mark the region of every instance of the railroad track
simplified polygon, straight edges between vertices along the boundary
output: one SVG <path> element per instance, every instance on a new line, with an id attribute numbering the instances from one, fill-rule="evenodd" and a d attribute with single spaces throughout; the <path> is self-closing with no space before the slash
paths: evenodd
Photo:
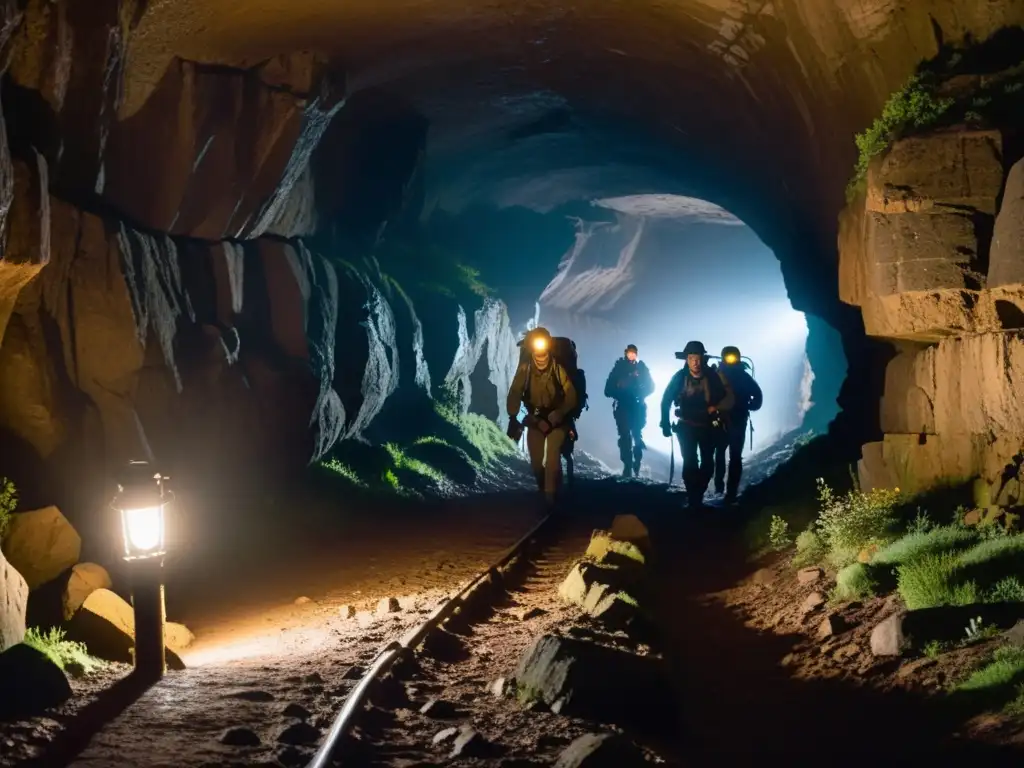
<path id="1" fill-rule="evenodd" d="M 595 521 L 556 518 L 543 520 L 497 563 L 485 571 L 422 623 L 383 648 L 349 695 L 309 768 L 333 766 L 387 766 L 431 764 L 442 758 L 452 766 L 465 759 L 479 765 L 481 759 L 525 756 L 549 765 L 572 736 L 587 732 L 584 727 L 546 721 L 557 715 L 527 711 L 517 705 L 509 680 L 520 656 L 538 635 L 564 626 L 577 611 L 558 600 L 557 590 L 574 563 L 586 550 Z M 533 739 L 538 728 L 558 735 Z"/>

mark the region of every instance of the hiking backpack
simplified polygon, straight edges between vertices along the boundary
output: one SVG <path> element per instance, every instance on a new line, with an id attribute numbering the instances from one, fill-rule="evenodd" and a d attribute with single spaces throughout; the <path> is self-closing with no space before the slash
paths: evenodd
<path id="1" fill-rule="evenodd" d="M 567 416 L 574 420 L 579 419 L 583 411 L 589 409 L 585 371 L 579 368 L 575 342 L 566 337 L 551 337 L 550 353 L 554 362 L 565 370 L 576 391 L 578 399 L 578 407 Z M 528 348 L 520 341 L 520 365 L 532 365 L 532 356 Z M 556 376 L 556 385 L 558 380 Z"/>

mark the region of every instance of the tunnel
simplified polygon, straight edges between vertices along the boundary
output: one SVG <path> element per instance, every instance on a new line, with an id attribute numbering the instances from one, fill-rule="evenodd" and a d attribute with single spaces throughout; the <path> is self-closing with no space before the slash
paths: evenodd
<path id="1" fill-rule="evenodd" d="M 869 759 L 851 725 L 863 712 L 905 751 L 998 759 L 987 749 L 1018 742 L 1024 659 L 1010 649 L 1024 618 L 1019 566 L 1024 334 L 1024 5 L 1013 0 L 697 0 L 335 3 L 311 0 L 0 0 L 0 703 L 7 677 L 60 699 L 12 719 L 0 704 L 0 734 L 21 758 L 43 749 L 54 765 L 107 760 L 305 766 L 334 739 L 362 765 L 430 764 L 442 754 L 487 765 L 567 764 L 604 749 L 609 766 L 674 757 L 741 763 L 755 752 L 797 761 L 844 743 L 852 760 Z M 140 557 L 125 499 L 142 460 L 161 490 L 158 524 L 167 675 L 117 713 L 87 701 L 138 662 Z M 719 422 L 718 367 L 734 344 L 765 397 L 738 434 L 745 465 L 738 499 L 700 458 Z M 588 396 L 578 415 L 524 419 L 536 359 L 520 349 L 538 326 L 573 342 Z M 606 384 L 632 344 L 651 375 L 641 460 L 630 473 Z M 699 430 L 664 424 L 689 341 L 707 346 Z M 551 693 L 533 665 L 562 654 L 615 671 L 572 678 L 576 696 Z M 330 725 L 367 676 L 380 673 L 352 736 Z M 550 370 L 583 391 L 560 357 Z M 984 703 L 997 721 L 964 720 Z M 949 708 L 928 692 L 950 689 Z"/>

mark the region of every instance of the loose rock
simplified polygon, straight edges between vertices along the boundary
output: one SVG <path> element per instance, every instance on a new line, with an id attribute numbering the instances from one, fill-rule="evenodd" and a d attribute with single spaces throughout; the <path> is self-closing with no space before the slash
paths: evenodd
<path id="1" fill-rule="evenodd" d="M 498 698 L 504 697 L 509 691 L 511 687 L 510 681 L 507 678 L 501 677 L 489 684 L 487 689 L 489 693 Z"/>
<path id="2" fill-rule="evenodd" d="M 561 713 L 570 716 L 589 717 L 604 722 L 628 723 L 638 717 L 650 718 L 652 712 L 658 712 L 671 719 L 673 699 L 660 660 L 651 656 L 638 656 L 629 652 L 564 637 L 544 635 L 535 640 L 520 658 L 515 674 L 516 684 L 522 705 L 539 702 L 550 708 L 557 704 Z M 646 706 L 637 708 L 636 701 L 644 701 Z"/>
<path id="3" fill-rule="evenodd" d="M 262 743 L 260 737 L 251 729 L 244 727 L 233 727 L 226 730 L 219 739 L 220 743 L 230 746 L 258 746 Z"/>
<path id="4" fill-rule="evenodd" d="M 818 592 L 811 592 L 801 605 L 801 612 L 806 615 L 814 611 L 825 604 L 825 598 Z"/>
<path id="5" fill-rule="evenodd" d="M 79 535 L 56 506 L 51 506 L 41 509 L 12 515 L 4 541 L 4 551 L 9 562 L 24 578 L 31 591 L 54 579 L 78 562 L 81 551 L 81 539 Z"/>
<path id="6" fill-rule="evenodd" d="M 287 727 L 282 731 L 278 738 L 279 743 L 299 746 L 317 744 L 320 738 L 320 730 L 309 724 L 304 722 L 298 722 Z"/>
<path id="7" fill-rule="evenodd" d="M 487 741 L 479 732 L 467 725 L 464 725 L 459 728 L 459 732 L 455 738 L 450 756 L 451 758 L 460 757 L 481 757 L 486 755 L 489 745 Z"/>
<path id="8" fill-rule="evenodd" d="M 436 733 L 432 739 L 432 743 L 436 746 L 443 745 L 452 740 L 459 734 L 459 727 L 450 727 Z"/>
<path id="9" fill-rule="evenodd" d="M 291 703 L 286 706 L 282 713 L 283 717 L 294 718 L 305 721 L 310 719 L 312 717 L 312 713 L 305 707 L 296 703 Z"/>
<path id="10" fill-rule="evenodd" d="M 529 621 L 529 620 L 546 614 L 548 612 L 538 607 L 529 608 L 527 607 L 522 607 L 513 610 L 512 613 L 518 620 L 523 621 Z"/>
<path id="11" fill-rule="evenodd" d="M 826 639 L 842 632 L 846 628 L 845 623 L 840 616 L 833 614 L 825 617 L 819 626 L 817 635 L 821 639 Z"/>
<path id="12" fill-rule="evenodd" d="M 441 719 L 446 719 L 454 717 L 458 714 L 458 709 L 453 703 L 442 699 L 432 698 L 420 708 L 419 713 L 432 718 Z"/>
<path id="13" fill-rule="evenodd" d="M 750 578 L 750 582 L 757 585 L 766 586 L 776 581 L 777 575 L 773 568 L 762 568 L 755 572 Z"/>
<path id="14" fill-rule="evenodd" d="M 339 609 L 339 614 L 341 618 L 346 620 L 351 619 L 355 617 L 356 613 L 354 606 L 346 604 L 347 605 L 342 605 Z"/>
<path id="15" fill-rule="evenodd" d="M 294 605 L 303 605 L 308 604 L 312 602 L 310 598 L 305 596 L 300 596 L 294 600 Z"/>
<path id="16" fill-rule="evenodd" d="M 801 584 L 805 585 L 813 583 L 819 580 L 823 574 L 822 570 L 818 567 L 807 567 L 799 570 L 797 574 L 798 582 Z"/>
<path id="17" fill-rule="evenodd" d="M 90 594 L 99 589 L 110 589 L 112 585 L 112 580 L 105 568 L 95 563 L 78 563 L 73 567 L 63 595 L 63 611 L 65 620 L 69 620 L 81 607 Z"/>
<path id="18" fill-rule="evenodd" d="M 27 645 L 18 644 L 0 654 L 0 719 L 14 719 L 38 716 L 68 700 L 73 695 L 68 680 L 63 671 L 42 653 Z"/>
<path id="19" fill-rule="evenodd" d="M 646 762 L 644 754 L 638 747 L 619 735 L 590 733 L 576 738 L 560 755 L 554 764 L 555 768 L 625 768 Z"/>
<path id="20" fill-rule="evenodd" d="M 387 597 L 380 600 L 377 606 L 377 614 L 386 614 L 397 613 L 402 609 L 397 598 L 393 597 Z"/>
<path id="21" fill-rule="evenodd" d="M 0 551 L 0 653 L 22 642 L 26 632 L 26 611 L 29 592 L 28 584 L 17 569 L 8 562 Z"/>
<path id="22" fill-rule="evenodd" d="M 876 656 L 898 656 L 902 654 L 906 643 L 903 631 L 903 614 L 895 614 L 890 616 L 874 628 L 870 637 L 870 645 L 872 654 Z"/>
<path id="23" fill-rule="evenodd" d="M 1010 644 L 1019 647 L 1024 647 L 1024 620 L 1022 620 L 1017 622 L 1014 626 L 1005 633 L 1006 641 Z"/>

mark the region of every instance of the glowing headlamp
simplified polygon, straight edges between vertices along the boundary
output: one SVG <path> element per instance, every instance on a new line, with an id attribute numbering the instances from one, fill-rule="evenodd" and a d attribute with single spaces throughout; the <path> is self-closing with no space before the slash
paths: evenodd
<path id="1" fill-rule="evenodd" d="M 546 338 L 539 337 L 533 340 L 533 348 L 535 352 L 543 352 L 547 350 L 548 343 Z"/>
<path id="2" fill-rule="evenodd" d="M 737 362 L 739 358 L 733 354 L 729 354 L 724 358 L 725 362 L 729 364 L 733 364 Z"/>

